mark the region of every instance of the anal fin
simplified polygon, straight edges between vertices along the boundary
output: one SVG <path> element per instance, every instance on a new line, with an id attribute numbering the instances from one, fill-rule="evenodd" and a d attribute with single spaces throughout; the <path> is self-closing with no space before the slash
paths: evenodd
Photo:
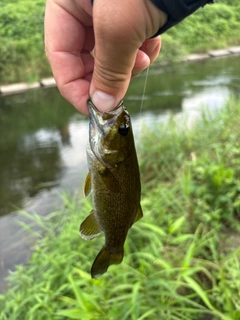
<path id="1" fill-rule="evenodd" d="M 80 229 L 79 229 L 81 237 L 86 240 L 91 240 L 96 237 L 101 233 L 101 230 L 99 225 L 96 219 L 95 212 L 93 209 L 90 213 L 90 215 L 84 220 L 80 226 Z"/>
<path id="2" fill-rule="evenodd" d="M 141 219 L 143 216 L 143 214 L 142 209 L 140 204 L 137 212 L 137 213 L 135 217 L 134 223 Z"/>

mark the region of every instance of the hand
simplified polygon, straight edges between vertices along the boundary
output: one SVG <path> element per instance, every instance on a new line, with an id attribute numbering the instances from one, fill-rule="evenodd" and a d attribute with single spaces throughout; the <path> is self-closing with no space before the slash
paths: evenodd
<path id="1" fill-rule="evenodd" d="M 98 109 L 103 112 L 114 108 L 125 95 L 132 77 L 139 73 L 149 66 L 158 56 L 161 44 L 160 37 L 150 39 L 167 20 L 166 14 L 161 11 L 149 0 L 95 0 L 92 7 L 90 0 L 47 0 L 45 19 L 45 40 L 46 54 L 49 61 L 56 81 L 61 94 L 83 114 L 88 114 L 87 101 L 89 96 Z M 94 50 L 94 57 L 90 54 Z"/>

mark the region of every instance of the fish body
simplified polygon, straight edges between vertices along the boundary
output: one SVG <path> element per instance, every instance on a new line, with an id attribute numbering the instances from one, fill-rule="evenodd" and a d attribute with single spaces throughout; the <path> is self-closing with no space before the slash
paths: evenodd
<path id="1" fill-rule="evenodd" d="M 93 208 L 90 214 L 83 222 L 80 227 L 80 234 L 85 240 L 90 240 L 96 237 L 103 231 L 105 235 L 105 245 L 99 253 L 94 262 L 91 269 L 91 274 L 93 278 L 97 277 L 105 273 L 110 265 L 121 263 L 124 254 L 123 247 L 129 229 L 133 223 L 142 217 L 142 211 L 140 203 L 141 186 L 140 181 L 140 176 L 131 123 L 130 117 L 122 102 L 117 106 L 114 110 L 102 113 L 98 111 L 90 100 L 88 104 L 90 116 L 89 135 L 89 143 L 87 149 L 87 155 L 89 171 L 86 180 L 84 188 L 85 197 L 92 192 Z"/>

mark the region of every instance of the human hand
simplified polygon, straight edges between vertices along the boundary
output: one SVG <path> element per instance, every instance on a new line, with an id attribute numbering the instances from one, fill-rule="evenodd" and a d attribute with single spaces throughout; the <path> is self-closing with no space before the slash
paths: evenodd
<path id="1" fill-rule="evenodd" d="M 167 20 L 166 14 L 161 11 L 149 0 L 95 0 L 92 8 L 90 0 L 47 0 L 45 19 L 45 40 L 46 54 L 49 60 L 56 81 L 61 94 L 83 114 L 88 114 L 87 101 L 89 96 L 98 109 L 102 112 L 113 109 L 126 94 L 131 78 L 147 68 L 158 56 L 161 44 L 160 37 L 150 39 Z M 90 54 L 94 48 L 94 57 Z"/>

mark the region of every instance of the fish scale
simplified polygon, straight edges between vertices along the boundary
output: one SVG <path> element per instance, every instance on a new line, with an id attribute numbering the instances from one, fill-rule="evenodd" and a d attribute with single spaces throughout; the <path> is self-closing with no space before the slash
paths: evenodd
<path id="1" fill-rule="evenodd" d="M 124 248 L 123 247 L 129 229 L 135 221 L 139 220 L 142 216 L 142 211 L 140 203 L 141 188 L 139 168 L 136 153 L 130 117 L 122 102 L 113 110 L 101 114 L 90 100 L 88 104 L 90 116 L 89 135 L 89 144 L 87 150 L 87 156 L 89 171 L 85 183 L 84 192 L 86 196 L 92 191 L 93 209 L 80 226 L 80 235 L 86 240 L 91 240 L 103 232 L 105 236 L 105 243 L 95 260 L 91 269 L 91 274 L 93 278 L 100 276 L 107 271 L 110 265 L 122 263 Z"/>

